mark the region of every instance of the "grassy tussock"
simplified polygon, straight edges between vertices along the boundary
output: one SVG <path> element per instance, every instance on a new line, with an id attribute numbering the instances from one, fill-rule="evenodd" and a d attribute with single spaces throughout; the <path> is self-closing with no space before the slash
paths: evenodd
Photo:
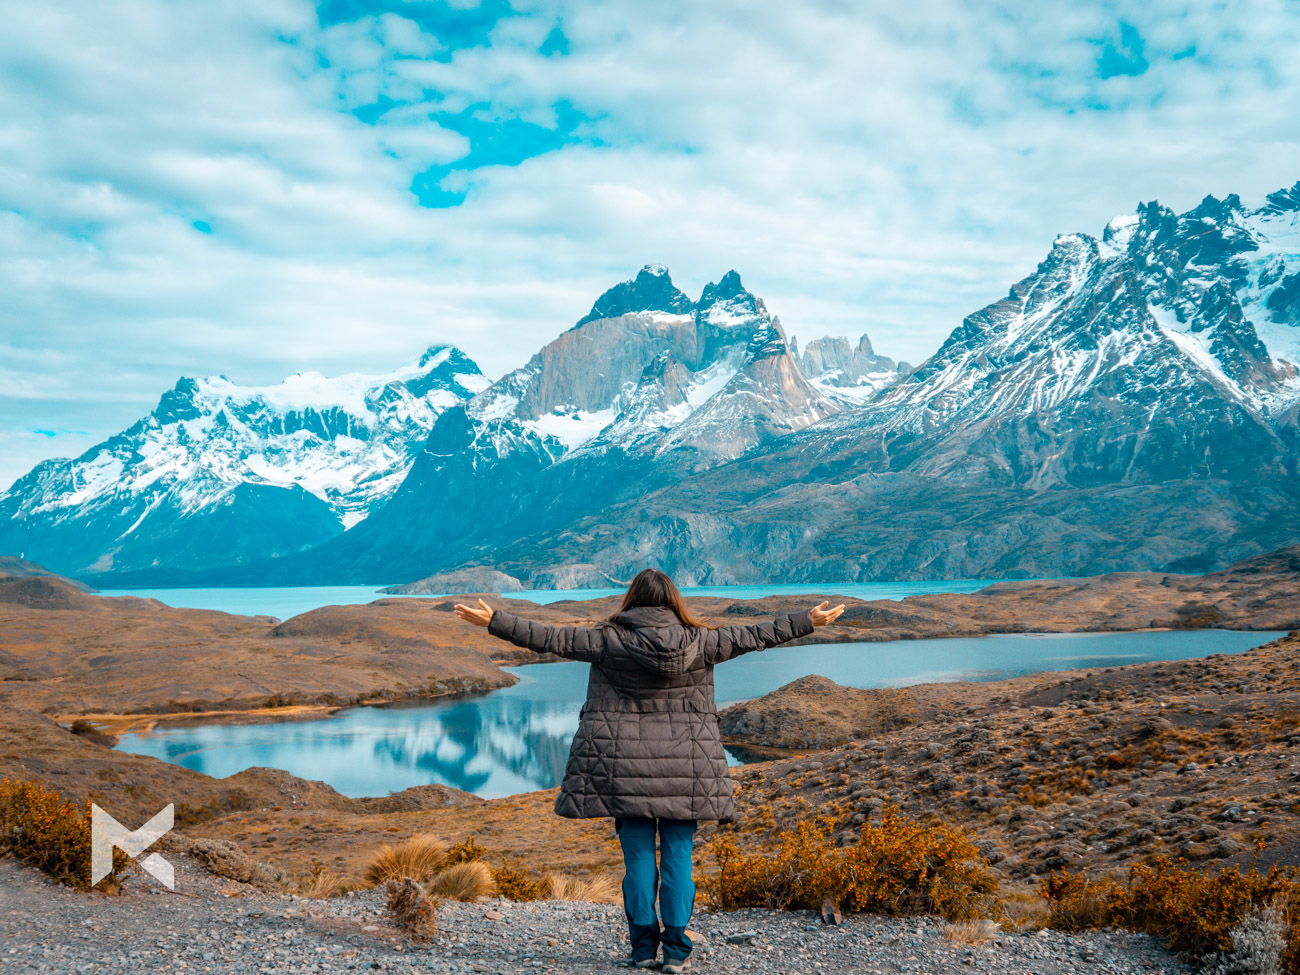
<path id="1" fill-rule="evenodd" d="M 427 881 L 437 875 L 448 862 L 449 850 L 448 845 L 431 835 L 421 835 L 396 844 L 385 844 L 379 848 L 365 872 L 365 880 L 372 886 L 378 886 L 395 879 L 407 878 L 417 881 Z"/>
<path id="2" fill-rule="evenodd" d="M 321 861 L 313 860 L 310 873 L 297 882 L 296 891 L 299 896 L 315 899 L 326 899 L 339 896 L 356 888 L 356 882 L 327 868 Z"/>
<path id="3" fill-rule="evenodd" d="M 614 883 L 605 876 L 578 878 L 555 872 L 551 872 L 544 875 L 542 882 L 543 898 L 566 901 L 583 901 L 597 903 L 620 903 L 621 895 Z"/>
<path id="4" fill-rule="evenodd" d="M 1001 930 L 1001 926 L 998 922 L 988 919 L 980 919 L 947 924 L 943 931 L 944 939 L 961 944 L 980 944 L 988 941 L 997 936 Z"/>
<path id="5" fill-rule="evenodd" d="M 440 872 L 427 885 L 427 889 L 430 894 L 439 898 L 464 902 L 471 902 L 492 896 L 495 892 L 495 884 L 491 870 L 485 862 L 473 860 L 453 864 Z"/>
<path id="6" fill-rule="evenodd" d="M 1168 939 L 1171 950 L 1187 952 L 1205 959 L 1221 958 L 1242 947 L 1233 941 L 1249 928 L 1248 919 L 1275 908 L 1284 928 L 1284 947 L 1278 955 L 1279 970 L 1287 975 L 1300 975 L 1300 869 L 1275 867 L 1266 874 L 1231 867 L 1212 872 L 1192 869 L 1185 863 L 1158 858 L 1150 863 L 1133 866 L 1126 881 L 1107 878 L 1094 879 L 1066 871 L 1053 873 L 1042 883 L 1042 893 L 1049 903 L 1049 925 L 1066 930 L 1118 927 Z"/>

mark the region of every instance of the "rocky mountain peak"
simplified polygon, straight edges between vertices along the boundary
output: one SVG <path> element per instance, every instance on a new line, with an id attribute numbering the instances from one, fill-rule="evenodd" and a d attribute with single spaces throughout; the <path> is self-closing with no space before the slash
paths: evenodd
<path id="1" fill-rule="evenodd" d="M 764 328 L 769 317 L 767 309 L 762 300 L 745 289 L 737 272 L 733 270 L 726 273 L 719 282 L 706 285 L 695 307 L 696 317 L 701 324 L 727 329 L 755 325 Z"/>
<path id="2" fill-rule="evenodd" d="M 191 377 L 180 377 L 172 388 L 163 393 L 152 415 L 158 423 L 173 423 L 197 418 L 202 412 L 198 402 L 199 396 L 199 380 Z"/>
<path id="3" fill-rule="evenodd" d="M 702 292 L 701 303 L 706 302 L 715 297 L 727 298 L 746 293 L 739 273 L 732 269 L 725 273 L 717 284 L 709 283 Z"/>
<path id="4" fill-rule="evenodd" d="M 685 315 L 691 313 L 694 306 L 689 297 L 673 285 L 668 269 L 662 265 L 648 264 L 641 269 L 634 279 L 623 282 L 607 290 L 597 299 L 589 313 L 577 322 L 578 326 L 597 320 L 616 317 L 637 312 L 660 312 Z"/>
<path id="5" fill-rule="evenodd" d="M 791 340 L 794 356 L 803 375 L 823 392 L 842 406 L 859 405 L 910 372 L 910 367 L 885 356 L 877 355 L 868 336 L 865 332 L 854 347 L 846 336 L 827 336 L 810 341 L 801 353 Z"/>
<path id="6" fill-rule="evenodd" d="M 1271 215 L 1300 211 L 1300 181 L 1297 181 L 1293 186 L 1276 191 L 1268 195 L 1265 204 L 1256 212 L 1260 214 Z"/>

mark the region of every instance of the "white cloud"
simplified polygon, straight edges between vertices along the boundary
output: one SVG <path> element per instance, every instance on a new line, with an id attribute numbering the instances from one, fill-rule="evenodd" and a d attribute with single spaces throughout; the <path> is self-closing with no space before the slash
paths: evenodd
<path id="1" fill-rule="evenodd" d="M 869 330 L 878 351 L 919 362 L 966 315 L 1034 267 L 1059 231 L 1098 232 L 1110 216 L 1148 198 L 1187 208 L 1208 192 L 1254 198 L 1300 178 L 1294 119 L 1300 111 L 1300 12 L 1283 0 L 1212 4 L 1051 2 L 1028 7 L 921 0 L 905 5 L 557 2 L 532 6 L 495 26 L 491 45 L 456 49 L 455 31 L 429 26 L 430 4 L 394 4 L 391 11 L 321 29 L 312 5 L 298 0 L 234 0 L 220 5 L 137 0 L 36 5 L 0 1 L 0 290 L 0 347 L 58 354 L 57 366 L 25 363 L 0 348 L 0 432 L 46 428 L 107 434 L 131 421 L 181 374 L 220 372 L 244 382 L 269 382 L 297 369 L 385 371 L 433 342 L 454 341 L 495 374 L 515 365 L 586 311 L 596 294 L 649 260 L 668 264 L 689 293 L 733 266 L 799 336 Z M 408 188 L 417 171 L 464 161 L 472 146 L 439 112 L 554 126 L 565 102 L 584 116 L 574 143 L 516 164 L 450 172 L 443 185 L 468 192 L 461 206 L 422 209 Z M 1121 21 L 1138 29 L 1149 70 L 1102 79 L 1095 68 L 1106 43 L 1119 44 Z M 0 483 L 22 473 L 39 447 L 62 453 L 86 445 L 74 434 L 37 438 L 31 450 L 0 443 Z M 399 102 L 373 125 L 351 113 L 383 97 Z M 567 57 L 537 51 L 557 23 L 569 39 Z"/>

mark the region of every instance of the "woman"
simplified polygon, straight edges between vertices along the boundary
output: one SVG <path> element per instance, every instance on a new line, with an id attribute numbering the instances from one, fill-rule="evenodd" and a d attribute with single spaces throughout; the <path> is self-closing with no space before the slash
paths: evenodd
<path id="1" fill-rule="evenodd" d="M 663 971 L 672 975 L 688 970 L 692 945 L 685 933 L 694 902 L 691 853 L 698 820 L 733 821 L 735 816 L 731 782 L 721 740 L 714 697 L 713 666 L 743 654 L 781 644 L 834 621 L 844 610 L 843 604 L 827 610 L 828 603 L 769 622 L 749 626 L 707 627 L 692 618 L 672 580 L 659 570 L 648 569 L 635 576 L 616 613 L 595 627 L 551 627 L 492 609 L 480 599 L 478 609 L 456 604 L 457 616 L 519 646 L 591 664 L 587 695 L 555 807 L 558 815 L 571 818 L 612 817 L 625 859 L 623 894 L 632 948 L 631 963 L 639 968 L 654 968 L 659 947 L 663 945 Z M 656 866 L 655 833 L 660 843 L 660 862 Z M 657 895 L 663 928 L 654 909 Z"/>

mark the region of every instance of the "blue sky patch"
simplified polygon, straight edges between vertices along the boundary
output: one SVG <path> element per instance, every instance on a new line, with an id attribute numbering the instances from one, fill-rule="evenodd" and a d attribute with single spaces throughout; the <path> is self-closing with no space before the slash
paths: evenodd
<path id="1" fill-rule="evenodd" d="M 457 205 L 465 199 L 466 191 L 449 191 L 441 186 L 442 180 L 452 172 L 473 170 L 490 166 L 516 166 L 529 159 L 571 144 L 600 144 L 598 140 L 579 134 L 579 128 L 588 118 L 565 100 L 552 105 L 556 115 L 556 128 L 549 128 L 515 118 L 499 120 L 482 118 L 492 108 L 485 104 L 474 105 L 460 113 L 435 116 L 435 120 L 441 125 L 466 137 L 472 147 L 467 155 L 449 164 L 431 167 L 416 175 L 410 187 L 424 207 L 440 208 Z"/>
<path id="2" fill-rule="evenodd" d="M 547 57 L 569 55 L 569 42 L 561 27 L 557 26 L 552 29 L 539 49 L 539 53 Z"/>
<path id="3" fill-rule="evenodd" d="M 438 60 L 448 60 L 457 49 L 489 45 L 491 32 L 501 20 L 516 13 L 506 0 L 485 0 L 476 7 L 465 9 L 457 8 L 439 0 L 331 0 L 322 0 L 317 7 L 319 21 L 323 28 L 369 16 L 392 13 L 412 21 L 444 44 L 445 52 L 434 56 Z"/>
<path id="4" fill-rule="evenodd" d="M 1119 34 L 1118 41 L 1112 40 L 1101 41 L 1102 53 L 1097 59 L 1097 73 L 1100 78 L 1107 79 L 1118 76 L 1139 76 L 1149 68 L 1149 62 L 1145 55 L 1145 41 L 1135 27 L 1122 21 L 1119 25 Z"/>

